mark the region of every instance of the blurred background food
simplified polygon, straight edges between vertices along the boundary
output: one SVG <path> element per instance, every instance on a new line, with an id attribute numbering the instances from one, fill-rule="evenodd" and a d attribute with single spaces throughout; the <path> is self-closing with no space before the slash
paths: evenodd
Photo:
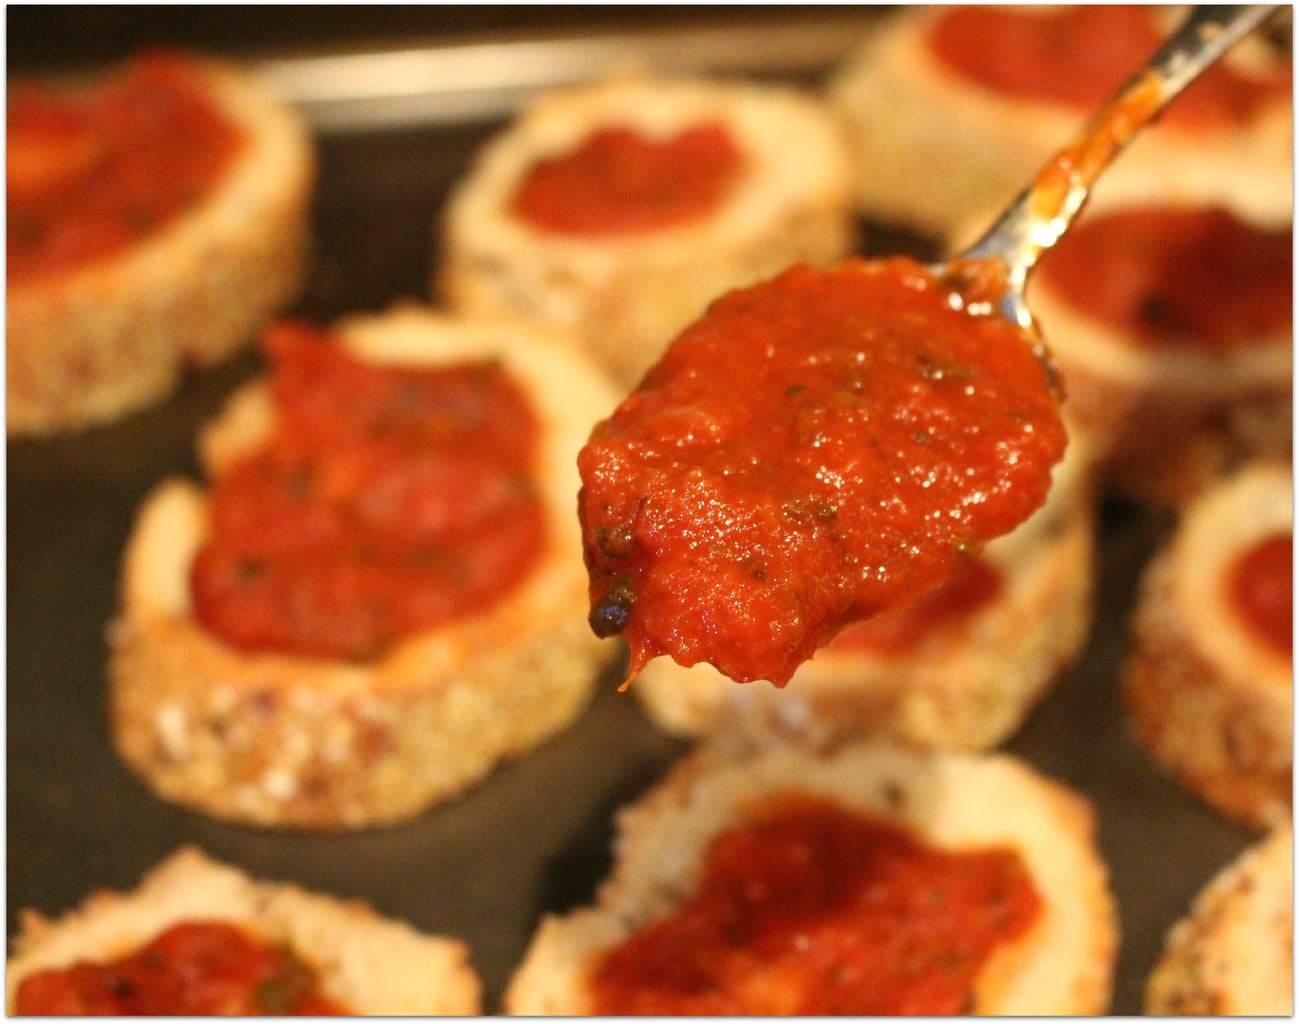
<path id="1" fill-rule="evenodd" d="M 22 907 L 57 916 L 100 887 L 127 890 L 183 841 L 260 877 L 287 878 L 466 942 L 483 980 L 484 1008 L 493 1013 L 541 915 L 585 905 L 610 867 L 614 813 L 640 796 L 692 745 L 652 723 L 632 695 L 616 693 L 617 668 L 598 680 L 595 700 L 570 729 L 448 804 L 401 826 L 330 837 L 233 826 L 159 801 L 115 758 L 107 729 L 105 628 L 116 608 L 123 552 L 140 503 L 164 476 L 199 473 L 194 438 L 239 386 L 265 367 L 251 347 L 223 366 L 191 376 L 173 396 L 109 426 L 74 436 L 8 444 L 8 934 L 13 937 Z M 8 73 L 65 76 L 102 68 L 148 45 L 166 44 L 237 59 L 298 109 L 310 129 L 319 169 L 310 201 L 311 258 L 293 314 L 322 323 L 408 299 L 426 302 L 443 255 L 442 225 L 449 200 L 485 147 L 536 92 L 635 68 L 679 76 L 703 72 L 787 84 L 847 105 L 860 75 L 892 66 L 878 48 L 942 11 L 906 7 L 730 7 L 10 7 L 7 11 Z M 1123 937 L 1114 974 L 1113 1013 L 1137 1014 L 1167 930 L 1209 878 L 1257 838 L 1257 828 L 1220 814 L 1160 770 L 1133 737 L 1121 705 L 1120 682 L 1141 575 L 1190 497 L 1260 450 L 1289 460 L 1291 368 L 1274 360 L 1238 389 L 1220 388 L 1189 419 L 1205 431 L 1126 424 L 1143 458 L 1105 464 L 1095 490 L 1093 576 L 1077 575 L 1090 595 L 1091 632 L 1074 637 L 989 740 L 1091 801 Z M 860 187 L 856 225 L 861 252 L 936 256 L 1011 196 L 968 198 L 965 161 L 946 157 L 919 170 L 910 146 L 958 135 L 1001 173 L 1006 150 L 955 119 L 971 100 L 961 80 L 902 62 L 902 72 L 931 90 L 902 130 L 852 114 L 848 130 L 872 134 L 914 195 L 960 200 L 954 210 L 921 219 L 871 202 Z M 1207 182 L 1234 186 L 1212 200 L 1284 251 L 1291 226 L 1289 141 L 1289 87 L 1270 87 L 1275 105 L 1262 147 L 1244 160 L 1228 145 L 1207 147 L 1220 163 L 1197 164 L 1199 144 L 1134 162 L 1112 209 L 1166 199 L 1160 183 L 1174 170 L 1187 175 L 1182 199 Z M 1062 333 L 1076 328 L 1068 313 L 1046 305 L 1041 327 L 1061 333 L 1061 372 L 1078 379 L 1078 403 L 1106 409 L 1117 376 L 1102 374 L 1090 401 Z M 1267 75 L 1289 76 L 1289 17 L 1287 12 L 1248 48 Z M 1157 357 L 1138 347 L 1136 372 L 1117 378 L 1135 407 L 1161 406 Z M 1247 352 L 1289 353 L 1291 326 L 1285 316 L 1242 345 Z M 1122 481 L 1150 482 L 1189 436 L 1200 438 L 1170 487 L 1135 489 Z M 1031 165 L 1057 142 L 1044 135 L 1011 149 Z M 1228 377 L 1220 357 L 1191 341 L 1215 384 Z M 859 183 L 879 181 L 878 167 L 859 157 Z M 1110 452 L 1114 436 L 1099 430 L 1085 445 Z M 1056 111 L 1050 124 L 1069 126 L 1086 113 Z M 889 90 L 889 116 L 903 114 L 903 92 Z"/>

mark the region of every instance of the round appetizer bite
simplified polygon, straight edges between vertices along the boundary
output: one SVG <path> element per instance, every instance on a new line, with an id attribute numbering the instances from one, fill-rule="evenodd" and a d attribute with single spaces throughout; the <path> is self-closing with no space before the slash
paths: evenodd
<path id="1" fill-rule="evenodd" d="M 967 223 L 971 214 L 984 217 L 1007 206 L 1034 172 L 1151 57 L 1180 17 L 1175 8 L 1119 5 L 955 6 L 905 8 L 871 33 L 836 76 L 829 89 L 830 101 L 848 126 L 859 206 L 869 218 L 912 226 L 942 238 Z M 1259 37 L 1237 46 L 1173 102 L 1156 126 L 1144 132 L 1106 174 L 1098 194 L 1224 204 L 1266 221 L 1284 223 L 1292 219 L 1292 80 L 1290 63 Z"/>
<path id="2" fill-rule="evenodd" d="M 590 586 L 592 628 L 601 636 L 623 635 L 632 647 L 628 680 L 663 653 L 685 668 L 705 661 L 738 683 L 764 678 L 782 686 L 799 666 L 850 623 L 901 607 L 955 574 L 989 540 L 1012 531 L 1043 504 L 1066 441 L 1053 381 L 1037 338 L 998 313 L 1007 286 L 1001 261 L 963 261 L 940 273 L 905 257 L 818 268 L 796 266 L 767 281 L 727 293 L 675 339 L 636 390 L 596 427 L 578 459 L 582 482 L 579 505 Z"/>
<path id="3" fill-rule="evenodd" d="M 818 99 L 789 87 L 705 80 L 664 80 L 633 78 L 546 93 L 486 147 L 450 200 L 443 225 L 443 255 L 433 287 L 454 307 L 473 312 L 512 312 L 577 329 L 593 352 L 627 385 L 634 382 L 673 336 L 723 291 L 767 277 L 797 261 L 826 265 L 848 254 L 854 233 L 846 151 L 836 123 Z"/>
<path id="4" fill-rule="evenodd" d="M 1115 908 L 1095 842 L 1092 810 L 1082 797 L 1006 756 L 921 752 L 872 741 L 821 750 L 786 743 L 743 752 L 714 745 L 692 753 L 657 786 L 619 814 L 614 867 L 592 906 L 544 918 L 505 995 L 505 1011 L 513 1015 L 681 1015 L 1100 1014 L 1108 1008 L 1117 938 Z"/>
<path id="5" fill-rule="evenodd" d="M 1268 228 L 1240 219 L 1224 208 L 1165 204 L 1108 204 L 1092 207 L 1042 260 L 1033 277 L 1029 297 L 1064 381 L 1072 420 L 1102 454 L 1108 486 L 1134 500 L 1158 506 L 1177 506 L 1226 473 L 1260 455 L 1289 459 L 1292 448 L 1293 242 L 1291 226 Z"/>
<path id="6" fill-rule="evenodd" d="M 213 861 L 194 847 L 184 847 L 154 868 L 133 892 L 99 891 L 74 910 L 52 921 L 33 911 L 24 912 L 7 966 L 7 1012 L 14 1015 L 183 1016 L 210 1015 L 474 1015 L 480 1013 L 480 984 L 465 946 L 457 940 L 420 933 L 406 923 L 381 917 L 366 905 L 304 890 L 293 884 L 253 880 L 237 868 Z"/>
<path id="7" fill-rule="evenodd" d="M 593 421 L 614 403 L 611 387 L 567 335 L 512 321 L 456 318 L 402 306 L 385 314 L 346 319 L 327 332 L 289 321 L 271 326 L 264 343 L 273 368 L 267 381 L 247 385 L 203 436 L 201 455 L 211 482 L 206 493 L 187 480 L 167 480 L 145 501 L 126 552 L 120 614 L 111 632 L 110 711 L 116 749 L 159 795 L 219 817 L 268 826 L 343 828 L 397 821 L 462 791 L 502 760 L 527 751 L 574 720 L 589 699 L 605 653 L 587 628 L 579 537 L 573 515 L 576 454 Z"/>
<path id="8" fill-rule="evenodd" d="M 272 313 L 296 296 L 304 273 L 314 156 L 305 126 L 297 115 L 236 66 L 179 53 L 150 51 L 97 82 L 68 90 L 28 81 L 11 84 L 7 98 L 7 432 L 42 436 L 103 423 L 162 399 L 175 389 L 188 367 L 209 367 L 251 340 Z"/>
<path id="9" fill-rule="evenodd" d="M 885 735 L 926 747 L 986 750 L 1011 736 L 1061 672 L 1077 658 L 1092 623 L 1096 529 L 1090 464 L 1084 448 L 1071 440 L 1064 462 L 1057 465 L 1046 504 L 1012 532 L 990 542 L 950 579 L 907 606 L 851 626 L 799 667 L 783 689 L 757 683 L 740 687 L 705 663 L 686 669 L 667 658 L 653 659 L 629 687 L 652 721 L 674 735 L 697 735 L 738 717 L 824 741 L 855 732 Z"/>
<path id="10" fill-rule="evenodd" d="M 1132 647 L 1124 671 L 1125 702 L 1138 741 L 1157 763 L 1194 794 L 1225 815 L 1254 827 L 1289 818 L 1292 804 L 1293 696 L 1292 631 L 1293 627 L 1292 560 L 1293 480 L 1288 463 L 1259 463 L 1247 467 L 1198 497 L 1187 508 L 1173 536 L 1147 567 L 1134 617 Z"/>
<path id="11" fill-rule="evenodd" d="M 1293 1016 L 1293 944 L 1294 870 L 1292 825 L 1286 822 L 1245 852 L 1213 878 L 1197 896 L 1188 915 L 1170 930 L 1164 951 L 1147 985 L 1145 1010 L 1149 1015 L 1226 1016 Z"/>

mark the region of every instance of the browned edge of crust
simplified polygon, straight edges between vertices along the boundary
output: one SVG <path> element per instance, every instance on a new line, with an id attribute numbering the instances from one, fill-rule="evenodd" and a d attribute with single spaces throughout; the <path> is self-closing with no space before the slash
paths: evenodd
<path id="1" fill-rule="evenodd" d="M 1169 929 L 1162 954 L 1147 980 L 1144 1010 L 1151 1015 L 1293 1015 L 1293 825 L 1287 821 L 1250 847 L 1211 878 L 1196 895 L 1187 914 Z"/>
<path id="2" fill-rule="evenodd" d="M 1292 807 L 1293 690 L 1273 667 L 1257 677 L 1258 663 L 1244 660 L 1246 638 L 1227 648 L 1233 655 L 1212 655 L 1202 646 L 1199 630 L 1239 629 L 1179 600 L 1178 587 L 1187 572 L 1209 580 L 1221 567 L 1191 555 L 1185 523 L 1145 567 L 1131 624 L 1131 642 L 1121 670 L 1122 704 L 1133 737 L 1159 768 L 1217 811 L 1238 822 L 1257 829 L 1289 818 Z M 1220 536 L 1235 537 L 1233 529 L 1244 525 L 1215 521 L 1212 527 Z M 1232 493 L 1228 483 L 1207 497 Z M 1187 515 L 1207 506 L 1196 503 Z"/>

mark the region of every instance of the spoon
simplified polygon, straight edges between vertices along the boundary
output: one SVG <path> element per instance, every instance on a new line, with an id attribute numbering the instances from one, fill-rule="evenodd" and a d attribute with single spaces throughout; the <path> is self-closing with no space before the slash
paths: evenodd
<path id="1" fill-rule="evenodd" d="M 685 667 L 705 660 L 737 682 L 766 678 L 778 686 L 847 624 L 904 604 L 946 580 L 989 539 L 1007 533 L 1042 505 L 1067 439 L 1048 353 L 1024 298 L 1026 280 L 1038 257 L 1061 237 L 1085 202 L 1092 185 L 1128 141 L 1191 81 L 1277 8 L 1272 6 L 1198 7 L 1141 72 L 1037 176 L 979 243 L 943 264 L 925 266 L 905 258 L 850 261 L 836 268 L 794 267 L 768 281 L 721 296 L 667 348 L 636 390 L 594 431 L 579 456 L 579 509 L 591 599 L 590 626 L 599 637 L 621 634 L 632 648 L 626 685 L 655 656 L 666 654 Z"/>
<path id="2" fill-rule="evenodd" d="M 1131 139 L 1161 112 L 1169 102 L 1236 43 L 1278 10 L 1278 5 L 1207 5 L 1194 7 L 1181 26 L 1152 57 L 1145 69 L 1134 76 L 1070 143 L 1052 157 L 1018 198 L 1004 211 L 985 234 L 956 260 L 999 260 L 1005 263 L 1007 286 L 1000 310 L 1003 316 L 1030 330 L 1034 321 L 1025 301 L 1026 279 L 1042 253 L 1056 243 L 1080 212 L 1096 180 Z"/>

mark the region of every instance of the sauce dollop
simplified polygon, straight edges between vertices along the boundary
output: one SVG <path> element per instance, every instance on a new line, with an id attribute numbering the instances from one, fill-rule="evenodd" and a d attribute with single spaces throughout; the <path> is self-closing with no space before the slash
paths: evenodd
<path id="1" fill-rule="evenodd" d="M 1293 622 L 1293 567 L 1292 534 L 1280 532 L 1265 537 L 1239 556 L 1230 568 L 1227 584 L 1229 597 L 1237 613 L 1254 636 L 1286 658 L 1292 656 Z"/>
<path id="2" fill-rule="evenodd" d="M 208 534 L 191 568 L 194 615 L 200 624 L 242 651 L 264 650 L 358 660 L 376 656 L 394 641 L 492 605 L 526 576 L 545 548 L 545 512 L 533 472 L 539 426 L 526 394 L 494 360 L 420 369 L 359 360 L 326 333 L 288 321 L 271 327 L 265 338 L 276 414 L 269 440 L 219 475 L 210 490 Z"/>
<path id="3" fill-rule="evenodd" d="M 19 84 L 10 91 L 7 106 L 7 278 L 13 284 L 65 272 L 110 257 L 159 232 L 202 202 L 247 143 L 244 132 L 219 112 L 194 62 L 183 55 L 158 51 L 139 56 L 119 76 L 91 88 L 63 94 L 34 84 Z"/>
<path id="4" fill-rule="evenodd" d="M 914 649 L 927 637 L 942 629 L 954 627 L 994 601 L 1004 590 L 1004 577 L 994 566 L 982 557 L 976 557 L 957 570 L 950 579 L 925 592 L 909 604 L 848 627 L 827 646 L 827 651 L 872 653 L 886 655 L 900 655 Z"/>
<path id="5" fill-rule="evenodd" d="M 1020 856 L 1011 849 L 993 848 L 955 852 L 929 848 L 898 828 L 809 795 L 789 794 L 717 839 L 710 850 L 697 891 L 685 905 L 603 954 L 592 971 L 593 1012 L 602 1015 L 818 1015 L 955 1014 L 970 1011 L 974 984 L 991 953 L 1025 934 L 1040 914 L 1041 899 Z"/>
<path id="6" fill-rule="evenodd" d="M 649 137 L 630 126 L 612 125 L 594 130 L 573 151 L 537 162 L 520 183 L 512 199 L 513 215 L 537 228 L 559 234 L 577 236 L 617 236 L 679 227 L 705 218 L 725 200 L 744 170 L 744 156 L 726 127 L 720 123 L 707 121 L 662 138 Z"/>
<path id="7" fill-rule="evenodd" d="M 1266 230 L 1244 223 L 1223 208 L 1134 207 L 1082 218 L 1042 259 L 1036 275 L 1076 308 L 1101 321 L 1121 327 L 1128 336 L 1153 347 L 1181 346 L 1222 353 L 1290 332 L 1293 309 L 1293 238 L 1292 229 Z"/>
<path id="8" fill-rule="evenodd" d="M 783 686 L 797 666 L 850 622 L 901 606 L 951 576 L 985 541 L 1014 528 L 1042 504 L 1066 442 L 1056 398 L 1032 339 L 993 311 L 1006 286 L 998 264 L 972 262 L 957 276 L 942 279 L 914 260 L 851 261 L 828 271 L 797 266 L 764 283 L 726 294 L 680 336 L 611 417 L 597 425 L 578 459 L 583 486 L 578 499 L 595 632 L 605 636 L 621 632 L 631 644 L 631 678 L 654 656 L 667 653 L 685 667 L 705 660 L 738 682 L 764 678 Z"/>
<path id="9" fill-rule="evenodd" d="M 233 924 L 217 921 L 189 921 L 172 926 L 134 953 L 103 963 L 81 961 L 64 968 L 49 969 L 27 976 L 16 989 L 15 1012 L 21 1015 L 189 1016 L 201 1015 L 346 1015 L 349 1010 L 323 994 L 316 971 L 286 946 L 261 942 Z"/>
<path id="10" fill-rule="evenodd" d="M 1049 16 L 1039 16 L 1008 7 L 957 4 L 935 22 L 926 41 L 933 54 L 955 72 L 985 88 L 1011 98 L 1066 105 L 1085 112 L 1099 107 L 1121 88 L 1137 67 L 1143 67 L 1167 35 L 1158 20 L 1158 7 L 1090 4 L 1053 8 Z M 1160 122 L 1207 131 L 1242 123 L 1262 107 L 1291 93 L 1292 72 L 1279 64 L 1267 77 L 1245 76 L 1223 62 L 1208 69 L 1168 107 Z"/>

